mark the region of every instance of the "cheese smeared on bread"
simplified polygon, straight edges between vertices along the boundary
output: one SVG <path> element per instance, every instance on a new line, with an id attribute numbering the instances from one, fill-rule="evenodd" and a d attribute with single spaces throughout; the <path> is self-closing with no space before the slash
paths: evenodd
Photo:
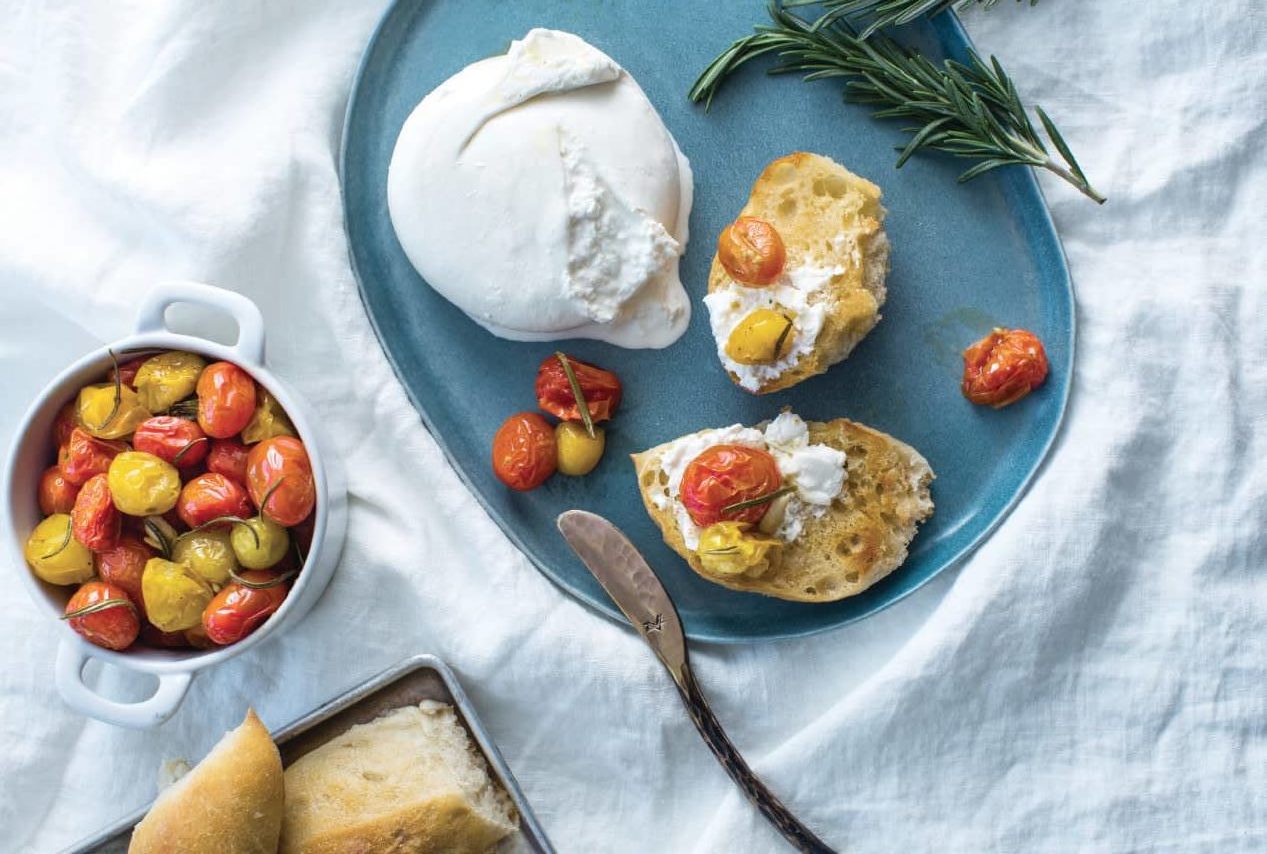
<path id="1" fill-rule="evenodd" d="M 760 429 L 737 426 L 696 433 L 632 456 L 645 508 L 660 528 L 664 539 L 701 577 L 727 587 L 795 601 L 816 602 L 836 601 L 863 591 L 904 563 L 918 525 L 934 512 L 929 486 L 935 475 L 918 451 L 886 434 L 845 419 L 805 423 L 808 448 L 823 448 L 818 454 L 836 451 L 843 459 L 844 473 L 837 490 L 825 507 L 804 499 L 832 486 L 821 474 L 826 468 L 798 469 L 774 452 L 785 480 L 793 483 L 780 525 L 772 531 L 763 517 L 759 527 L 747 533 L 760 545 L 773 540 L 775 548 L 762 548 L 753 569 L 740 573 L 711 571 L 699 548 L 701 534 L 680 504 L 681 469 L 691 461 L 679 459 L 689 453 L 697 455 L 715 443 L 760 442 L 794 426 L 800 419 L 785 413 Z M 769 512 L 781 512 L 774 501 Z"/>
<path id="2" fill-rule="evenodd" d="M 761 218 L 776 228 L 787 252 L 784 272 L 770 285 L 749 286 L 733 279 L 715 255 L 711 269 L 705 303 L 721 361 L 733 381 L 750 392 L 764 394 L 790 387 L 842 361 L 879 320 L 886 293 L 885 280 L 889 266 L 889 242 L 882 225 L 885 215 L 879 188 L 824 156 L 799 152 L 774 160 L 760 175 L 740 216 Z M 756 310 L 765 308 L 785 313 L 793 325 L 775 360 L 764 364 L 740 364 L 727 353 L 726 343 L 738 325 Z"/>

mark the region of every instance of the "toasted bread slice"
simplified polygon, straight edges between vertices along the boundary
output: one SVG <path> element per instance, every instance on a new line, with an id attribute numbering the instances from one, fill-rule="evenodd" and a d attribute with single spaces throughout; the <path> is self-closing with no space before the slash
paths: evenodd
<path id="1" fill-rule="evenodd" d="M 880 188 L 824 156 L 799 151 L 773 161 L 761 173 L 752 188 L 749 199 L 739 215 L 761 218 L 773 224 L 784 241 L 787 257 L 785 271 L 804 266 L 842 269 L 831 277 L 830 284 L 810 297 L 810 303 L 828 302 L 825 317 L 810 350 L 773 377 L 762 378 L 758 387 L 743 386 L 760 395 L 784 389 L 825 371 L 846 358 L 862 338 L 878 323 L 885 298 L 890 248 L 883 226 L 884 214 Z M 709 277 L 708 293 L 736 284 L 714 255 Z M 727 368 L 732 381 L 744 386 L 738 374 Z"/>
<path id="2" fill-rule="evenodd" d="M 800 536 L 785 546 L 772 567 L 759 576 L 716 576 L 706 573 L 696 553 L 687 546 L 671 508 L 661 509 L 651 499 L 651 489 L 664 482 L 660 459 L 666 444 L 632 456 L 645 508 L 660 528 L 666 543 L 681 555 L 696 572 L 708 580 L 730 588 L 795 601 L 827 603 L 861 593 L 904 563 L 918 524 L 934 512 L 929 488 L 934 475 L 926 459 L 911 447 L 882 432 L 845 419 L 828 422 L 809 422 L 809 441 L 845 451 L 846 480 L 841 494 L 822 517 L 807 521 Z"/>

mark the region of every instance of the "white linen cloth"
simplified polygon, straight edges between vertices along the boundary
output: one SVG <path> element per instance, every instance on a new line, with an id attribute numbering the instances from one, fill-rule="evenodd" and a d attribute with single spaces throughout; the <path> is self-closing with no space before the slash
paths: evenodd
<path id="1" fill-rule="evenodd" d="M 1043 179 L 1077 281 L 1079 342 L 1070 415 L 1052 456 L 1023 502 L 976 556 L 906 601 L 864 623 L 804 641 L 694 651 L 701 680 L 733 738 L 776 791 L 831 842 L 854 851 L 1243 851 L 1267 849 L 1267 465 L 1267 238 L 1267 21 L 1258 3 L 1046 1 L 970 11 L 966 19 L 982 50 L 999 54 L 1027 97 L 1048 107 L 1109 204 L 1099 209 L 1058 181 Z M 56 634 L 12 579 L 6 585 L 0 680 L 0 851 L 54 851 L 146 802 L 163 757 L 199 757 L 252 704 L 276 727 L 406 655 L 430 650 L 454 665 L 560 851 L 776 852 L 782 843 L 732 787 L 691 727 L 669 682 L 636 637 L 561 595 L 504 538 L 449 469 L 392 375 L 366 319 L 346 257 L 335 158 L 350 77 L 382 2 L 97 3 L 7 0 L 0 13 L 0 437 L 7 446 L 21 410 L 57 370 L 90 347 L 128 332 L 137 301 L 154 280 L 183 276 L 237 288 L 259 302 L 268 323 L 270 361 L 322 414 L 350 471 L 351 517 L 343 565 L 313 614 L 284 637 L 197 678 L 181 712 L 155 732 L 117 730 L 69 712 L 51 686 Z M 756 1 L 728 5 L 721 39 L 763 14 Z M 106 693 L 142 696 L 146 680 L 108 671 L 99 680 Z"/>

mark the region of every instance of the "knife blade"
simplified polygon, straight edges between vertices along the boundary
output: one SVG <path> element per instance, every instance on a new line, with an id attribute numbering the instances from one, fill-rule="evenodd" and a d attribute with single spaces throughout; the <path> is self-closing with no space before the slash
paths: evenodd
<path id="1" fill-rule="evenodd" d="M 619 528 L 600 515 L 572 509 L 558 516 L 557 527 L 576 554 L 657 656 L 672 677 L 694 725 L 727 773 L 754 805 L 797 850 L 819 854 L 834 854 L 834 850 L 801 823 L 755 774 L 732 743 L 709 706 L 689 666 L 686 642 L 680 618 L 669 594 L 647 562 Z"/>

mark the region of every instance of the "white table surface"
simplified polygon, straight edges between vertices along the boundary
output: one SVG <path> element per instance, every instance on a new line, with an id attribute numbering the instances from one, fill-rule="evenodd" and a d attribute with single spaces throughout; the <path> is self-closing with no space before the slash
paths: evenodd
<path id="1" fill-rule="evenodd" d="M 1080 338 L 1070 416 L 1050 460 L 1022 504 L 976 556 L 897 606 L 858 625 L 804 641 L 697 651 L 699 675 L 733 738 L 776 789 L 831 841 L 856 851 L 1243 851 L 1267 849 L 1267 342 L 1267 153 L 1267 27 L 1260 3 L 1042 1 L 1036 6 L 1007 2 L 966 15 L 979 46 L 1002 57 L 1024 94 L 1048 107 L 1109 204 L 1098 209 L 1057 181 L 1043 181 L 1076 278 Z M 270 362 L 325 414 L 351 474 L 351 527 L 342 569 L 311 617 L 286 636 L 197 679 L 182 711 L 160 730 L 132 733 L 81 718 L 64 707 L 50 682 L 56 636 L 14 581 L 6 585 L 0 677 L 0 851 L 53 851 L 148 800 L 161 758 L 200 755 L 252 705 L 277 726 L 411 652 L 432 651 L 454 665 L 561 851 L 780 851 L 779 841 L 738 795 L 691 728 L 670 685 L 634 637 L 559 594 L 501 535 L 450 471 L 397 384 L 369 328 L 346 259 L 334 154 L 352 70 L 382 4 L 359 2 L 84 3 L 8 0 L 0 5 L 0 444 L 7 446 L 24 405 L 71 358 L 127 332 L 138 297 L 157 279 L 186 276 L 234 287 L 258 301 L 270 326 Z M 99 685 L 117 696 L 141 696 L 146 681 L 106 671 Z M 761 15 L 756 1 L 735 4 L 735 27 Z"/>

